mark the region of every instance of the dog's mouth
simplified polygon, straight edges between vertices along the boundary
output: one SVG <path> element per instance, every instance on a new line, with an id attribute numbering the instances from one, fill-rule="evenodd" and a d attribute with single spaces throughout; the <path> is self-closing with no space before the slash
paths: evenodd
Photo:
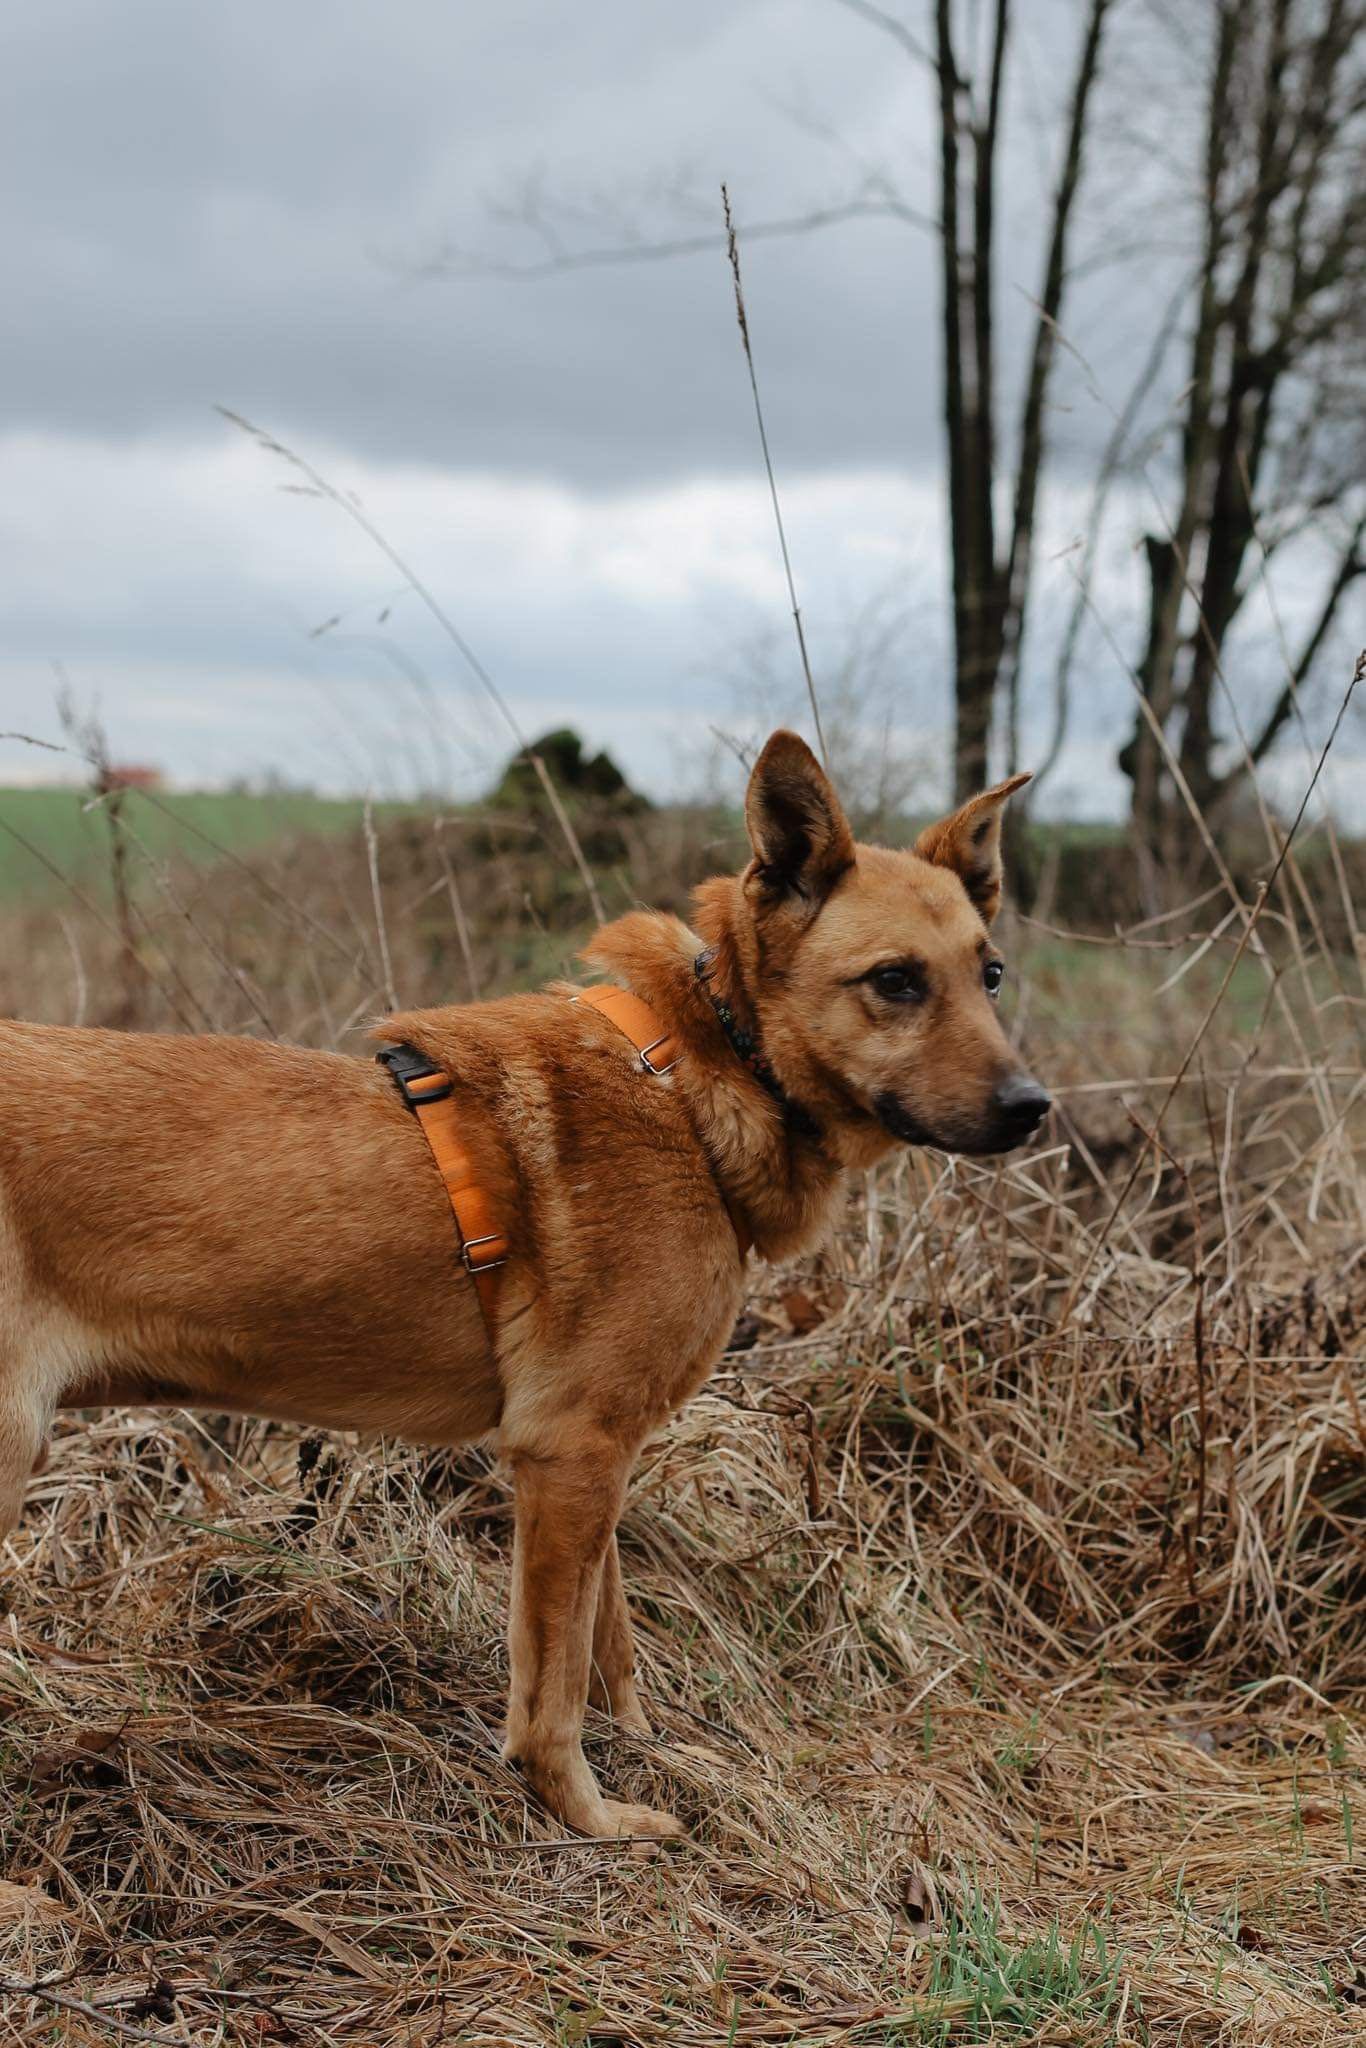
<path id="1" fill-rule="evenodd" d="M 931 1127 L 914 1114 L 896 1095 L 886 1092 L 875 1098 L 873 1106 L 879 1120 L 888 1133 L 903 1143 L 966 1156 L 992 1156 L 1016 1149 L 1032 1135 L 1036 1124 L 1024 1126 L 1018 1118 L 992 1116 L 947 1126 Z"/>

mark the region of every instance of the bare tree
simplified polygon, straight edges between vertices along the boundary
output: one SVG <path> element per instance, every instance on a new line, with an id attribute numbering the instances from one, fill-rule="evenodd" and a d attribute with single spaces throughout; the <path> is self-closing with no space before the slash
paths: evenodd
<path id="1" fill-rule="evenodd" d="M 837 202 L 803 214 L 753 222 L 740 239 L 804 234 L 873 215 L 937 235 L 941 259 L 943 334 L 942 412 L 947 450 L 954 655 L 953 782 L 960 801 L 988 780 L 988 751 L 1002 698 L 1007 768 L 1016 767 L 1019 741 L 1019 679 L 1040 498 L 1048 450 L 1048 396 L 1068 279 L 1068 253 L 1111 0 L 1086 0 L 1043 237 L 1043 265 L 1012 440 L 1013 474 L 1002 446 L 1003 380 L 998 367 L 998 195 L 1014 11 L 1010 0 L 992 0 L 985 53 L 970 57 L 981 11 L 976 0 L 934 0 L 928 37 L 876 0 L 838 0 L 849 12 L 891 40 L 914 73 L 931 85 L 939 142 L 937 220 L 912 207 L 885 171 L 864 165 L 855 187 Z M 527 262 L 447 248 L 425 266 L 430 273 L 535 277 L 575 269 L 666 260 L 726 246 L 720 229 L 666 239 L 644 233 L 608 199 L 605 234 L 589 212 L 547 203 L 542 179 L 533 176 L 500 215 L 537 235 L 541 252 Z M 1012 505 L 1001 532 L 994 499 L 1004 482 Z"/>
<path id="2" fill-rule="evenodd" d="M 1366 73 L 1362 59 L 1366 10 L 1348 0 L 1214 0 L 1204 94 L 1203 247 L 1191 319 L 1172 512 L 1166 529 L 1146 536 L 1150 610 L 1138 678 L 1144 701 L 1119 762 L 1131 780 L 1133 820 L 1150 850 L 1170 863 L 1183 855 L 1189 799 L 1215 816 L 1286 727 L 1350 587 L 1366 570 L 1366 439 L 1361 428 L 1362 343 L 1366 333 L 1366 192 L 1361 175 L 1366 129 Z M 1329 547 L 1330 559 L 1301 641 L 1286 652 L 1284 682 L 1254 731 L 1246 731 L 1237 695 L 1225 685 L 1223 659 L 1230 632 L 1271 556 L 1312 531 Z M 1231 761 L 1220 764 L 1228 740 L 1237 743 Z"/>
<path id="3" fill-rule="evenodd" d="M 1088 121 L 1110 0 L 1090 0 L 1073 80 L 1061 166 L 1049 220 L 1043 282 L 1037 305 L 1018 434 L 1011 518 L 1003 540 L 997 535 L 994 499 L 999 467 L 995 233 L 999 150 L 1011 9 L 1008 0 L 996 0 L 989 54 L 980 77 L 967 70 L 956 43 L 952 0 L 935 0 L 935 67 L 939 88 L 940 180 L 944 347 L 943 407 L 948 456 L 955 657 L 955 798 L 960 802 L 988 780 L 988 753 L 998 689 L 1004 683 L 1007 706 L 1007 771 L 1018 765 L 1020 665 L 1046 441 L 1045 407 L 1067 277 L 1067 247 L 1081 175 Z"/>

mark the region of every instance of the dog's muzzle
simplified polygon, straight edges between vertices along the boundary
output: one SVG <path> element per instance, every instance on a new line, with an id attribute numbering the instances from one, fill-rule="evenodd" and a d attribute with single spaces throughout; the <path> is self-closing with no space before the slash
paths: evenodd
<path id="1" fill-rule="evenodd" d="M 981 1156 L 1008 1151 L 1023 1143 L 1038 1129 L 1052 1104 L 1050 1094 L 1030 1075 L 1015 1073 L 998 1082 L 979 1117 L 930 1126 L 917 1117 L 896 1095 L 887 1092 L 875 1098 L 874 1109 L 885 1130 L 903 1142 L 950 1152 Z"/>

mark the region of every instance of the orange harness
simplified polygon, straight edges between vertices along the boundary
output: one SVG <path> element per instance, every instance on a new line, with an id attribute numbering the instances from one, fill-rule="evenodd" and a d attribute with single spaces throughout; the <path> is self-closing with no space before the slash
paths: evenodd
<path id="1" fill-rule="evenodd" d="M 509 1238 L 499 1226 L 472 1156 L 461 1137 L 450 1076 L 409 1044 L 388 1045 L 377 1054 L 419 1122 L 445 1186 L 455 1219 L 462 1263 L 473 1279 L 491 1339 L 495 1336 L 501 1270 L 509 1254 Z M 682 1046 L 643 1001 L 624 988 L 603 986 L 583 991 L 572 1000 L 601 1012 L 637 1050 L 646 1073 L 660 1077 L 670 1072 L 682 1056 Z M 743 1254 L 749 1249 L 747 1238 L 732 1216 Z"/>

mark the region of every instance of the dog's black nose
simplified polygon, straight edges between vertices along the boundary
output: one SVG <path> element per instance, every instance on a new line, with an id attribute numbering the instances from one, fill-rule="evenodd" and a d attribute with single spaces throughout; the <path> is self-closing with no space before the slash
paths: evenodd
<path id="1" fill-rule="evenodd" d="M 991 1098 L 991 1108 L 1001 1126 L 1016 1139 L 1021 1139 L 1035 1131 L 1052 1105 L 1048 1091 L 1029 1075 L 1017 1073 L 1007 1077 L 998 1084 Z"/>

